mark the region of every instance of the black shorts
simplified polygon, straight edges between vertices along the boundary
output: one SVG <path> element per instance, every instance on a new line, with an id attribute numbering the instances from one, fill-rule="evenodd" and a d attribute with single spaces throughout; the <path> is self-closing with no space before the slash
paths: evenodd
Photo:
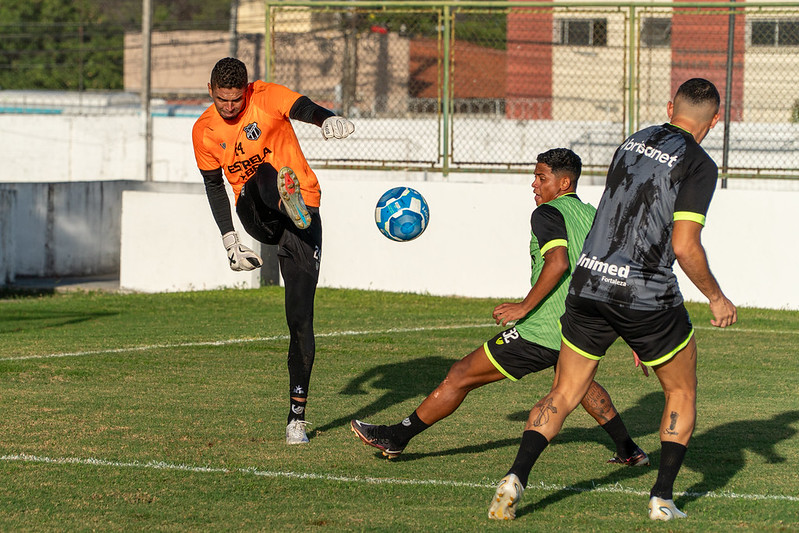
<path id="1" fill-rule="evenodd" d="M 281 270 L 285 273 L 287 269 L 296 269 L 309 275 L 318 280 L 322 249 L 322 223 L 318 208 L 310 206 L 306 207 L 311 217 L 312 224 L 304 230 L 299 229 L 286 217 L 287 222 L 279 240 L 277 254 L 280 261 Z"/>
<path id="2" fill-rule="evenodd" d="M 278 209 L 279 199 L 276 182 L 277 172 L 268 164 L 262 164 L 255 175 L 244 184 L 236 206 L 237 214 L 246 232 L 261 243 L 278 246 L 277 254 L 280 262 L 281 271 L 285 274 L 286 270 L 306 273 L 318 280 L 321 257 L 322 241 L 322 221 L 317 207 L 306 206 L 313 222 L 305 229 L 298 229 L 287 215 Z"/>
<path id="3" fill-rule="evenodd" d="M 484 349 L 488 358 L 497 369 L 510 380 L 516 381 L 528 374 L 540 371 L 554 366 L 558 362 L 559 351 L 528 341 L 521 337 L 514 326 L 498 334 L 490 340 L 484 343 Z"/>
<path id="4" fill-rule="evenodd" d="M 566 299 L 566 310 L 560 320 L 563 343 L 589 359 L 599 360 L 618 337 L 622 338 L 637 354 L 642 363 L 648 366 L 655 366 L 666 362 L 689 343 L 694 333 L 689 315 L 683 304 L 666 310 L 652 311 L 633 310 L 606 303 L 579 297 L 569 294 Z"/>

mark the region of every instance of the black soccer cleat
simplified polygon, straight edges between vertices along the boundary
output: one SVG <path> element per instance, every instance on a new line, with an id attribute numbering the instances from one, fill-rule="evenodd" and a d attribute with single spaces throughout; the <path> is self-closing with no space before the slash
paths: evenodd
<path id="1" fill-rule="evenodd" d="M 351 420 L 350 425 L 351 429 L 361 440 L 365 444 L 376 448 L 382 451 L 383 455 L 391 459 L 400 455 L 405 448 L 405 444 L 400 445 L 393 436 L 391 431 L 388 426 L 382 425 L 373 425 L 357 420 Z"/>
<path id="2" fill-rule="evenodd" d="M 608 463 L 625 465 L 630 467 L 641 466 L 648 466 L 650 463 L 648 456 L 642 449 L 636 448 L 635 452 L 627 459 L 622 459 L 617 455 L 607 461 Z"/>

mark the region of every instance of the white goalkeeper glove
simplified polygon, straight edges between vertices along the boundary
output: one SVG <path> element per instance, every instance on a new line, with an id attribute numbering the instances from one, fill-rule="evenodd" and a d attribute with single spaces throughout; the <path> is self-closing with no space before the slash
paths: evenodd
<path id="1" fill-rule="evenodd" d="M 342 139 L 347 137 L 355 131 L 355 127 L 353 123 L 344 117 L 336 116 L 329 117 L 323 122 L 321 127 L 323 136 L 325 140 L 332 138 Z"/>
<path id="2" fill-rule="evenodd" d="M 262 266 L 263 262 L 261 258 L 254 251 L 240 243 L 237 232 L 233 231 L 224 234 L 222 239 L 227 252 L 230 268 L 235 271 L 250 271 Z"/>

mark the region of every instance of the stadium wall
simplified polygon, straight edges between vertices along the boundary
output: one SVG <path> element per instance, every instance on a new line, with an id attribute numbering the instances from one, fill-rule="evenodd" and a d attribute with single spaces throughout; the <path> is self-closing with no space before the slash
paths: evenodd
<path id="1" fill-rule="evenodd" d="M 12 190 L 5 190 L 0 187 L 0 286 L 15 280 L 14 270 L 14 249 L 12 245 L 12 225 L 14 221 L 12 210 L 15 198 L 15 192 Z"/>
<path id="2" fill-rule="evenodd" d="M 0 285 L 13 281 L 18 277 L 44 278 L 49 277 L 73 277 L 118 274 L 120 265 L 122 190 L 195 191 L 202 194 L 202 185 L 191 185 L 180 183 L 164 183 L 158 184 L 135 181 L 89 181 L 66 183 L 0 183 Z M 147 219 L 147 212 L 140 214 L 143 221 Z"/>
<path id="3" fill-rule="evenodd" d="M 324 236 L 320 286 L 510 299 L 522 299 L 529 289 L 529 216 L 534 205 L 529 183 L 451 183 L 382 179 L 366 180 L 326 179 L 322 171 L 319 175 L 324 187 L 322 212 Z M 121 288 L 148 292 L 190 290 L 223 286 L 256 286 L 251 274 L 231 274 L 203 194 L 170 196 L 140 192 L 123 194 Z M 799 225 L 798 192 L 778 193 L 767 191 L 718 190 L 707 218 L 708 223 L 702 235 L 712 269 L 726 293 L 737 305 L 779 309 L 799 309 L 799 288 L 793 281 L 793 269 L 781 267 L 799 261 L 799 250 L 784 246 L 787 232 Z M 383 237 L 373 223 L 375 200 L 388 188 L 404 184 L 418 189 L 430 204 L 431 218 L 427 231 L 414 241 L 399 244 Z M 707 301 L 677 268 L 682 291 L 688 301 Z M 579 196 L 595 205 L 601 196 L 602 186 L 581 184 Z M 184 223 L 162 224 L 166 218 Z"/>
<path id="4" fill-rule="evenodd" d="M 0 114 L 0 131 L 11 132 L 24 142 L 0 143 L 0 153 L 6 170 L 0 177 L 3 199 L 0 262 L 0 283 L 18 276 L 83 276 L 96 273 L 121 272 L 122 242 L 122 191 L 197 191 L 196 211 L 187 211 L 188 220 L 210 220 L 190 144 L 190 130 L 195 117 L 155 117 L 153 152 L 154 182 L 143 182 L 143 123 L 138 115 L 102 116 L 49 116 Z M 317 173 L 323 186 L 326 241 L 322 281 L 324 285 L 498 297 L 523 296 L 527 281 L 527 261 L 518 255 L 493 262 L 499 249 L 522 254 L 529 213 L 529 175 L 498 175 L 363 171 L 320 169 Z M 704 236 L 714 270 L 737 303 L 774 308 L 799 308 L 799 299 L 783 265 L 795 264 L 797 252 L 782 245 L 790 228 L 797 227 L 797 180 L 729 180 L 730 190 L 718 190 Z M 420 241 L 397 245 L 380 239 L 366 212 L 353 219 L 356 204 L 370 212 L 380 192 L 405 180 L 429 187 L 433 211 L 430 229 Z M 375 143 L 404 144 L 404 149 L 413 154 L 436 147 L 438 139 L 421 134 L 415 138 L 386 138 L 386 134 L 396 130 L 391 120 L 359 120 L 357 135 L 340 144 L 343 158 L 365 153 L 362 144 L 373 143 L 369 150 L 381 150 Z M 582 124 L 571 123 L 561 128 L 549 125 L 551 146 L 569 146 L 587 157 L 593 146 L 580 144 Z M 214 233 L 207 243 L 197 247 L 190 235 L 174 235 L 170 243 L 174 248 L 194 251 L 209 246 L 209 254 L 224 262 Z M 306 153 L 313 155 L 322 141 L 316 128 L 298 123 L 297 130 Z M 486 150 L 513 150 L 513 156 L 529 158 L 545 147 L 518 147 L 486 142 Z M 210 288 L 220 280 L 213 275 L 214 281 L 195 280 L 188 286 L 179 283 L 162 290 Z M 753 130 L 757 138 L 782 133 L 779 128 L 764 126 Z M 507 275 L 516 284 L 496 280 L 502 267 L 522 269 Z M 158 213 L 165 227 L 180 219 L 181 213 Z M 799 151 L 779 147 L 773 157 L 798 158 Z M 757 253 L 741 253 L 739 243 L 758 243 Z M 497 216 L 512 212 L 525 214 L 512 224 Z M 161 290 L 158 279 L 142 285 L 136 290 Z M 712 147 L 722 133 L 717 127 L 704 144 Z M 682 282 L 687 297 L 701 300 L 689 283 Z M 143 209 L 135 217 L 153 221 L 155 211 Z M 513 127 L 536 128 L 536 121 L 526 121 Z M 505 241 L 511 227 L 525 229 Z M 477 119 L 468 126 L 483 131 L 485 126 Z M 147 242 L 140 242 L 136 247 L 146 256 Z M 604 147 L 599 157 L 606 161 L 610 154 Z M 41 143 L 47 143 L 47 156 L 42 158 Z M 340 250 L 350 250 L 345 258 L 336 257 Z M 360 242 L 370 243 L 364 248 L 350 248 Z M 425 267 L 424 279 L 417 279 L 417 272 Z M 585 176 L 583 186 L 591 185 L 590 176 Z M 775 147 L 762 145 L 766 153 Z M 435 234 L 447 227 L 446 235 Z"/>

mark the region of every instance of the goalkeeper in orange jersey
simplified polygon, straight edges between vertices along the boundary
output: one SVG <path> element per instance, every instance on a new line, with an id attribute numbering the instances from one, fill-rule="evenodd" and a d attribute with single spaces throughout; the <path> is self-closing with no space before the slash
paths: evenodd
<path id="1" fill-rule="evenodd" d="M 285 288 L 285 311 L 290 334 L 288 357 L 290 406 L 286 430 L 286 443 L 291 444 L 307 443 L 305 412 L 311 372 L 315 355 L 315 341 L 313 327 L 314 303 L 322 249 L 322 226 L 319 214 L 320 188 L 316 177 L 306 161 L 291 123 L 296 120 L 320 126 L 324 139 L 348 137 L 354 130 L 354 125 L 348 120 L 313 102 L 309 98 L 278 84 L 256 81 L 249 84 L 246 66 L 236 58 L 225 58 L 218 61 L 212 70 L 208 90 L 213 102 L 193 125 L 192 138 L 196 161 L 203 178 L 212 214 L 220 231 L 232 270 L 248 271 L 262 266 L 262 260 L 257 253 L 241 243 L 234 227 L 224 177 L 232 187 L 237 215 L 247 233 L 262 243 L 277 246 L 277 254 Z"/>

